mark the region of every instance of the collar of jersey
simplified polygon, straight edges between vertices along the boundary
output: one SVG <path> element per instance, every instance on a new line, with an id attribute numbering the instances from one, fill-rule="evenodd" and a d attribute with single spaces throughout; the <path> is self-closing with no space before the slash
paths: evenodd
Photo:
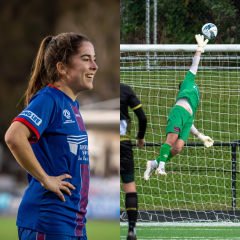
<path id="1" fill-rule="evenodd" d="M 49 84 L 46 86 L 54 88 L 58 90 L 65 96 L 73 103 L 75 104 L 76 102 L 76 100 L 74 101 L 66 94 L 58 88 L 55 86 L 51 84 Z"/>
<path id="2" fill-rule="evenodd" d="M 51 84 L 49 84 L 46 86 L 52 87 L 58 90 L 61 90 L 59 89 L 55 86 Z"/>

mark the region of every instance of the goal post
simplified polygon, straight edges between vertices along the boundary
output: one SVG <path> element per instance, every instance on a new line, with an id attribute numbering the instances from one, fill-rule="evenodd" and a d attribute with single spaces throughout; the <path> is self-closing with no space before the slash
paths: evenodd
<path id="1" fill-rule="evenodd" d="M 190 68 L 197 45 L 163 45 L 120 45 L 120 82 L 128 85 L 135 91 L 141 102 L 148 122 L 145 138 L 147 144 L 139 150 L 133 136 L 138 132 L 138 119 L 130 109 L 132 125 L 131 133 L 133 146 L 135 170 L 135 179 L 139 203 L 139 210 L 138 221 L 179 222 L 185 221 L 189 222 L 210 221 L 240 221 L 240 157 L 239 153 L 240 113 L 240 45 L 208 44 L 205 48 L 205 52 L 201 57 L 195 81 L 200 91 L 200 104 L 196 112 L 194 124 L 199 131 L 211 137 L 215 142 L 213 147 L 207 148 L 195 137 L 191 133 L 181 153 L 175 156 L 166 163 L 166 170 L 168 174 L 166 178 L 159 177 L 153 174 L 147 182 L 143 177 L 147 161 L 156 159 L 159 155 L 160 149 L 166 138 L 166 132 L 167 118 L 171 109 L 174 105 L 178 92 L 178 85 L 184 78 Z M 126 220 L 126 215 L 124 207 L 124 193 L 121 188 L 120 196 L 121 220 Z"/>

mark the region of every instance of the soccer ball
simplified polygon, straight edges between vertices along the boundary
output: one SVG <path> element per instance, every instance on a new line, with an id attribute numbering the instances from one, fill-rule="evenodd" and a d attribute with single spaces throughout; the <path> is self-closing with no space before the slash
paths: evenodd
<path id="1" fill-rule="evenodd" d="M 212 39 L 216 37 L 218 32 L 218 31 L 217 27 L 213 24 L 212 23 L 209 23 L 205 24 L 202 28 L 202 34 L 203 34 L 205 38 L 210 39 Z"/>

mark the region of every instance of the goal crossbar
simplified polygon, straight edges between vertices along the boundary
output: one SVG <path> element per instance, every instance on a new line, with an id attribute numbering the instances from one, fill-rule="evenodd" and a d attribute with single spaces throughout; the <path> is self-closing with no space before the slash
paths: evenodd
<path id="1" fill-rule="evenodd" d="M 195 52 L 197 48 L 197 44 L 121 44 L 120 47 L 120 52 Z M 240 44 L 208 44 L 204 49 L 205 52 L 224 52 L 222 51 L 229 52 L 240 52 Z"/>

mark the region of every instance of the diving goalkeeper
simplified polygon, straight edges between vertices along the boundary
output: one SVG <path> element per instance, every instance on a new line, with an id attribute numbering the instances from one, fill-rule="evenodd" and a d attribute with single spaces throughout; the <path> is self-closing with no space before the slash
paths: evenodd
<path id="1" fill-rule="evenodd" d="M 200 139 L 204 143 L 205 147 L 211 147 L 214 142 L 210 137 L 206 136 L 198 131 L 193 124 L 194 116 L 200 100 L 200 96 L 199 89 L 194 80 L 196 75 L 200 59 L 201 53 L 204 53 L 204 48 L 208 42 L 207 38 L 204 42 L 204 36 L 199 34 L 195 36 L 198 46 L 197 50 L 194 56 L 192 65 L 190 69 L 183 82 L 179 83 L 179 92 L 176 101 L 175 106 L 171 110 L 169 114 L 166 131 L 167 138 L 160 151 L 160 156 L 156 160 L 152 161 L 147 161 L 147 168 L 144 174 L 144 179 L 148 180 L 153 171 L 155 167 L 159 167 L 155 170 L 156 175 L 163 176 L 167 177 L 167 173 L 165 171 L 165 163 L 177 154 L 181 152 L 182 148 L 187 140 L 190 132 Z"/>

